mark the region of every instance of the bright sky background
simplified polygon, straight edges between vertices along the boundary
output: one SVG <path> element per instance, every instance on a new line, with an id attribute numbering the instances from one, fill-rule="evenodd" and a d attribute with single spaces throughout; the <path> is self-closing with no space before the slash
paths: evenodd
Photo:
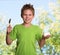
<path id="1" fill-rule="evenodd" d="M 35 18 L 32 22 L 33 24 L 37 24 L 39 22 L 36 20 L 38 13 L 38 9 L 41 8 L 42 9 L 43 8 L 45 10 L 49 10 L 49 3 L 51 2 L 56 3 L 56 0 L 0 0 L 0 17 L 1 15 L 0 19 L 2 16 L 2 23 L 3 21 L 5 26 L 6 25 L 8 24 L 8 21 L 11 17 L 12 21 L 11 23 L 14 27 L 15 24 L 22 23 L 22 20 L 20 16 L 21 7 L 25 4 L 27 3 L 28 5 L 29 3 L 32 4 L 34 7 L 36 12 L 35 13 Z M 1 25 L 1 21 L 0 23 Z"/>

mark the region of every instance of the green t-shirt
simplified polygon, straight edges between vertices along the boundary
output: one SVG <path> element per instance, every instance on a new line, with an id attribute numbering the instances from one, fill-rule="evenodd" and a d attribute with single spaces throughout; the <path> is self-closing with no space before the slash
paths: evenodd
<path id="1" fill-rule="evenodd" d="M 37 55 L 36 52 L 36 44 L 35 46 L 36 43 L 36 39 L 37 41 L 41 40 L 42 36 L 42 31 L 39 27 L 35 25 L 31 25 L 30 27 L 25 27 L 24 25 L 20 24 L 15 26 L 10 34 L 10 38 L 13 40 L 17 39 L 17 44 L 16 55 Z"/>

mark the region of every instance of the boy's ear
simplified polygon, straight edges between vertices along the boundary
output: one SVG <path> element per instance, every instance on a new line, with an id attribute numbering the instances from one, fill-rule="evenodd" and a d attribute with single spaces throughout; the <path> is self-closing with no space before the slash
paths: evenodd
<path id="1" fill-rule="evenodd" d="M 34 19 L 34 14 L 33 17 Z"/>

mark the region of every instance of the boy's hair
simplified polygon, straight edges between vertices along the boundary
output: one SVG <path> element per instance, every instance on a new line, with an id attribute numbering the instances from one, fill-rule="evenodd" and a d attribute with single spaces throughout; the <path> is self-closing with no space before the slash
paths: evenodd
<path id="1" fill-rule="evenodd" d="M 34 16 L 35 11 L 33 7 L 34 6 L 30 4 L 26 4 L 22 7 L 21 12 L 21 17 L 23 17 L 23 13 L 25 9 L 26 11 L 28 9 L 32 11 L 32 12 Z"/>

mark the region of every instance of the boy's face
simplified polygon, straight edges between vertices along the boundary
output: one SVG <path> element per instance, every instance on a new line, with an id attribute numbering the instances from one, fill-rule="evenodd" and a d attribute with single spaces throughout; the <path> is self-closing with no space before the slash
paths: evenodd
<path id="1" fill-rule="evenodd" d="M 31 23 L 32 20 L 34 16 L 32 11 L 28 9 L 26 10 L 24 10 L 23 13 L 23 19 L 24 23 Z"/>

